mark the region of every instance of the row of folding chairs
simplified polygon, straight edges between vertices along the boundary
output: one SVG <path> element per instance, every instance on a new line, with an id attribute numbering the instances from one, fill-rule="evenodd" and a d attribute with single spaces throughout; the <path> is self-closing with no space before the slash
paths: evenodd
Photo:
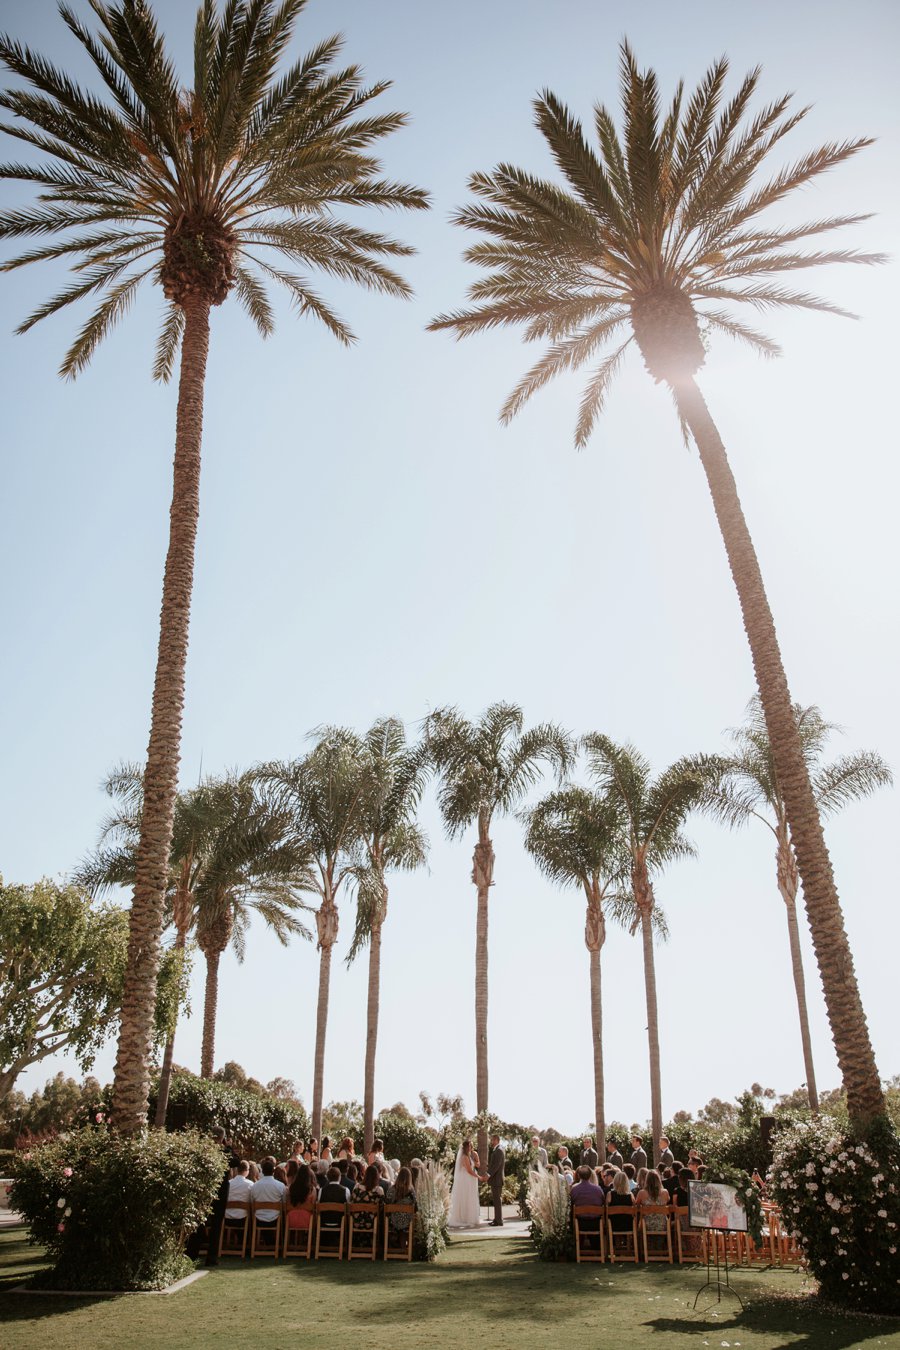
<path id="1" fill-rule="evenodd" d="M 292 1228 L 288 1223 L 289 1202 L 238 1200 L 229 1202 L 228 1210 L 240 1212 L 241 1217 L 225 1218 L 219 1241 L 219 1257 L 257 1258 L 354 1259 L 412 1261 L 416 1209 L 411 1205 L 379 1203 L 315 1203 L 309 1227 L 304 1229 Z M 395 1215 L 407 1216 L 405 1224 L 397 1225 L 391 1222 Z"/>
<path id="2" fill-rule="evenodd" d="M 629 1210 L 625 1207 L 579 1206 L 572 1209 L 577 1261 L 632 1263 L 704 1264 L 713 1259 L 732 1264 L 796 1267 L 803 1264 L 804 1257 L 783 1222 L 777 1207 L 764 1205 L 762 1242 L 756 1244 L 749 1233 L 689 1228 L 687 1207 L 641 1205 Z M 664 1226 L 650 1216 L 665 1217 Z"/>
<path id="3" fill-rule="evenodd" d="M 688 1211 L 687 1207 L 642 1205 L 633 1207 L 577 1206 L 572 1209 L 577 1262 L 657 1263 L 706 1264 L 708 1254 L 707 1236 L 704 1230 L 691 1229 L 687 1225 Z"/>

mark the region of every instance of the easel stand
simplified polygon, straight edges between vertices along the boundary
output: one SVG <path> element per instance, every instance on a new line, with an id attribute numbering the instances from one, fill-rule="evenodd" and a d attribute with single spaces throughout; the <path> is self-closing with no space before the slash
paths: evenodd
<path id="1" fill-rule="evenodd" d="M 727 1235 L 732 1230 L 713 1228 L 706 1230 L 708 1234 L 707 1251 L 707 1281 L 697 1292 L 693 1306 L 695 1311 L 701 1294 L 708 1288 L 716 1290 L 718 1304 L 722 1301 L 723 1292 L 731 1295 L 736 1298 L 743 1311 L 744 1305 L 740 1296 L 730 1284 L 730 1270 L 728 1260 L 728 1246 Z M 719 1238 L 720 1234 L 723 1240 L 721 1245 L 724 1259 L 721 1263 L 719 1257 Z"/>

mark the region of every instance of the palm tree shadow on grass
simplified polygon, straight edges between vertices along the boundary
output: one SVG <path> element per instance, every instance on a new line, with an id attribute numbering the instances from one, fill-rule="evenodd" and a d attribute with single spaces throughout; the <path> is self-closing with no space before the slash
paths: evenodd
<path id="1" fill-rule="evenodd" d="M 722 1333 L 735 1345 L 734 1335 L 767 1335 L 772 1338 L 764 1343 L 772 1350 L 845 1350 L 873 1340 L 877 1344 L 887 1344 L 897 1319 L 848 1317 L 845 1312 L 829 1314 L 823 1310 L 813 1312 L 810 1306 L 813 1300 L 782 1299 L 752 1304 L 736 1317 L 713 1322 L 697 1313 L 693 1319 L 658 1318 L 645 1322 L 642 1329 L 649 1333 L 680 1334 L 694 1338 L 694 1344 L 702 1344 L 704 1339 L 709 1340 L 711 1332 Z"/>

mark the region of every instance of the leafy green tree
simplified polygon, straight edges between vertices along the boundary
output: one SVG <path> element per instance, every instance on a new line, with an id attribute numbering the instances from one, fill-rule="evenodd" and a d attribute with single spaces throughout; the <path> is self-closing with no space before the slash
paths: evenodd
<path id="1" fill-rule="evenodd" d="M 74 1055 L 83 1070 L 90 1067 L 96 1053 L 119 1022 L 128 936 L 128 913 L 111 905 L 95 904 L 79 886 L 58 884 L 45 879 L 33 885 L 4 885 L 0 878 L 0 1103 L 6 1098 L 22 1070 L 64 1050 Z M 158 996 L 154 1006 L 154 1040 L 166 1034 L 184 991 L 185 968 L 176 954 L 169 951 L 161 964 Z"/>
<path id="2" fill-rule="evenodd" d="M 656 73 L 639 69 L 631 48 L 624 42 L 621 49 L 621 132 L 605 105 L 594 107 L 595 150 L 572 113 L 548 90 L 535 101 L 535 119 L 564 181 L 561 186 L 508 164 L 470 177 L 477 200 L 457 213 L 456 222 L 483 235 L 465 256 L 486 271 L 471 288 L 472 308 L 441 316 L 431 325 L 465 335 L 502 325 L 523 325 L 527 341 L 549 340 L 549 347 L 508 398 L 500 415 L 506 422 L 555 374 L 593 363 L 576 426 L 576 444 L 585 445 L 628 348 L 634 341 L 651 376 L 671 390 L 685 436 L 689 430 L 699 451 L 739 599 L 772 750 L 783 792 L 831 1026 L 853 1116 L 864 1130 L 884 1109 L 883 1095 L 861 1002 L 834 877 L 792 709 L 792 703 L 761 571 L 726 452 L 695 377 L 705 363 L 705 335 L 734 337 L 767 356 L 778 353 L 777 343 L 747 324 L 732 305 L 843 313 L 836 305 L 783 283 L 780 275 L 832 263 L 879 263 L 881 255 L 831 248 L 806 250 L 805 242 L 866 218 L 855 214 L 776 227 L 764 214 L 871 143 L 867 137 L 827 144 L 780 168 L 765 182 L 756 177 L 809 110 L 792 108 L 790 94 L 750 112 L 761 71 L 749 72 L 731 99 L 724 101 L 728 61 L 717 60 L 687 100 L 681 82 L 663 109 Z"/>
<path id="3" fill-rule="evenodd" d="M 475 998 L 476 1058 L 476 1117 L 485 1118 L 488 1111 L 488 1059 L 487 1036 L 488 992 L 488 897 L 493 878 L 495 856 L 490 830 L 495 816 L 512 813 L 539 779 L 545 766 L 552 768 L 561 779 L 571 765 L 573 756 L 570 738 L 558 727 L 546 723 L 523 732 L 523 712 L 518 706 L 501 702 L 491 705 L 477 722 L 469 722 L 454 708 L 439 709 L 428 717 L 425 730 L 425 750 L 439 777 L 438 802 L 449 837 L 458 837 L 473 824 L 477 830 L 472 875 L 477 894 Z M 479 1156 L 486 1160 L 487 1132 L 482 1124 L 477 1131 Z"/>
<path id="4" fill-rule="evenodd" d="M 631 922 L 637 911 L 628 889 L 631 855 L 625 830 L 625 815 L 618 795 L 595 793 L 576 785 L 548 795 L 523 816 L 526 824 L 525 846 L 543 873 L 557 885 L 580 885 L 586 898 L 585 944 L 589 952 L 591 1027 L 594 1072 L 595 1131 L 600 1159 L 606 1158 L 606 1144 L 601 977 L 601 954 L 606 938 L 607 913 L 620 922 Z"/>
<path id="5" fill-rule="evenodd" d="M 320 897 L 316 920 L 320 956 L 311 1126 L 315 1137 L 322 1138 L 324 1070 L 332 953 L 339 931 L 338 902 L 344 890 L 354 886 L 364 865 L 361 837 L 363 805 L 371 771 L 361 738 L 347 728 L 323 728 L 312 751 L 303 758 L 288 762 L 270 762 L 254 771 L 268 809 L 286 821 L 283 838 L 286 847 L 305 853 L 313 861 L 304 888 Z"/>
<path id="6" fill-rule="evenodd" d="M 70 261 L 74 282 L 40 306 L 19 326 L 20 333 L 81 298 L 102 297 L 62 362 L 61 373 L 72 378 L 86 367 L 99 343 L 129 308 L 142 281 L 159 284 L 167 303 L 153 374 L 168 380 L 181 353 L 169 546 L 166 562 L 126 983 L 115 1077 L 114 1120 L 122 1132 L 140 1131 L 147 1110 L 154 1001 L 177 784 L 199 492 L 203 402 L 211 310 L 233 292 L 265 337 L 275 326 L 265 280 L 285 286 L 298 313 L 319 319 L 342 343 L 354 340 L 346 325 L 309 283 L 312 271 L 404 298 L 411 289 L 384 260 L 411 252 L 408 247 L 383 234 L 353 226 L 339 218 L 345 206 L 420 208 L 428 204 L 423 191 L 384 179 L 371 148 L 406 121 L 398 112 L 369 115 L 365 106 L 389 88 L 382 80 L 366 87 L 359 66 L 335 67 L 342 40 L 334 36 L 282 67 L 304 0 L 203 0 L 197 11 L 191 83 L 181 83 L 148 0 L 89 1 L 100 28 L 92 32 L 67 3 L 60 4 L 61 17 L 93 64 L 103 95 L 78 87 L 64 72 L 11 38 L 0 37 L 0 59 L 23 85 L 0 93 L 0 105 L 15 116 L 3 129 L 42 153 L 38 163 L 6 163 L 0 178 L 36 184 L 39 203 L 0 214 L 0 239 L 37 237 L 40 243 L 4 264 L 5 270 L 44 260 Z"/>
<path id="7" fill-rule="evenodd" d="M 370 1151 L 375 1134 L 375 1069 L 380 1002 L 380 967 L 382 929 L 387 915 L 388 897 L 387 872 L 395 870 L 413 871 L 425 865 L 427 854 L 427 839 L 414 818 L 424 784 L 422 756 L 407 745 L 404 726 L 397 718 L 377 719 L 364 739 L 364 752 L 368 759 L 367 787 L 361 802 L 360 827 L 364 862 L 358 874 L 356 926 L 347 961 L 352 962 L 366 944 L 369 950 L 365 1071 L 364 1080 L 364 1149 Z"/>
<path id="8" fill-rule="evenodd" d="M 708 803 L 715 816 L 735 828 L 755 818 L 768 827 L 775 839 L 776 875 L 778 889 L 786 908 L 792 970 L 799 1017 L 809 1106 L 814 1113 L 819 1106 L 812 1049 L 796 903 L 800 879 L 784 795 L 776 769 L 761 701 L 757 695 L 749 703 L 745 725 L 730 732 L 735 754 L 726 762 L 726 774 Z M 826 721 L 818 707 L 794 704 L 794 717 L 818 811 L 824 817 L 894 781 L 888 764 L 875 752 L 864 752 L 842 757 L 827 766 L 821 763 L 825 742 L 838 727 Z"/>
<path id="9" fill-rule="evenodd" d="M 630 886 L 635 912 L 629 928 L 633 936 L 640 928 L 642 940 L 650 1069 L 652 1153 L 654 1157 L 663 1123 L 657 998 L 653 941 L 654 931 L 664 927 L 656 902 L 653 878 L 672 862 L 695 854 L 695 849 L 682 830 L 688 815 L 702 803 L 721 771 L 721 761 L 709 756 L 683 757 L 654 779 L 649 761 L 632 746 L 621 746 L 600 733 L 590 733 L 581 740 L 586 753 L 588 773 L 603 794 L 616 803 L 622 815 L 630 862 Z"/>

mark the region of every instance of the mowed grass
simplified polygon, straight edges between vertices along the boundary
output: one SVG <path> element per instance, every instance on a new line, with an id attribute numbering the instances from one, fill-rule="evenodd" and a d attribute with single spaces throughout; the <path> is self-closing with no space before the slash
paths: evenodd
<path id="1" fill-rule="evenodd" d="M 177 1350 L 228 1350 L 232 1347 L 266 1347 L 272 1350 L 411 1350 L 415 1348 L 514 1350 L 604 1348 L 611 1350 L 717 1350 L 724 1346 L 761 1350 L 802 1347 L 806 1350 L 848 1350 L 852 1347 L 900 1347 L 900 1321 L 834 1315 L 809 1298 L 803 1277 L 787 1272 L 738 1272 L 733 1280 L 748 1307 L 741 1314 L 733 1300 L 692 1310 L 694 1298 L 705 1277 L 705 1269 L 658 1266 L 654 1268 L 541 1263 L 524 1237 L 462 1238 L 434 1265 L 319 1262 L 225 1264 L 177 1295 L 94 1298 L 10 1294 L 9 1288 L 40 1267 L 40 1255 L 28 1246 L 23 1229 L 0 1234 L 0 1346 L 7 1350 L 50 1344 L 55 1350 L 148 1347 Z"/>

